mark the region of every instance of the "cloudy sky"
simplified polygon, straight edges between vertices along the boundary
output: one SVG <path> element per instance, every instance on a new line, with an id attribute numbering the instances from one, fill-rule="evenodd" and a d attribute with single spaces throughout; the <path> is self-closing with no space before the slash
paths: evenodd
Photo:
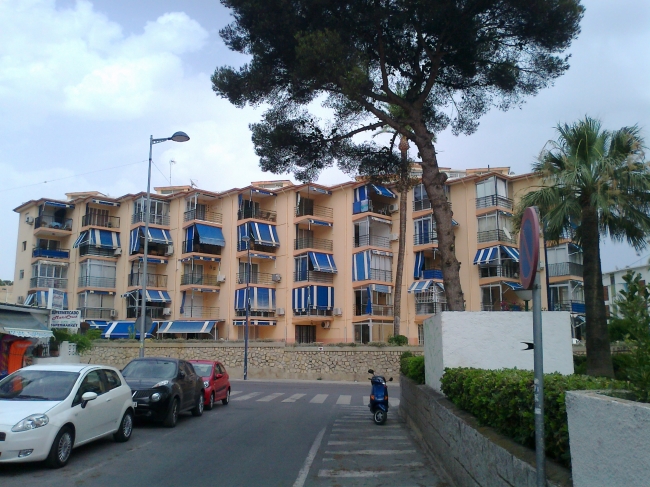
<path id="1" fill-rule="evenodd" d="M 179 129 L 189 133 L 191 141 L 181 144 L 169 142 L 154 147 L 153 186 L 169 184 L 170 159 L 174 161 L 171 183 L 188 185 L 191 178 L 203 189 L 220 190 L 247 185 L 250 181 L 275 177 L 259 171 L 247 124 L 259 120 L 261 111 L 234 108 L 213 94 L 209 77 L 217 65 L 239 65 L 243 59 L 224 48 L 217 31 L 231 20 L 228 11 L 215 0 L 93 0 L 0 0 L 0 129 L 0 220 L 3 230 L 0 242 L 0 278 L 13 278 L 18 217 L 11 209 L 30 199 L 42 197 L 63 198 L 66 192 L 96 190 L 112 196 L 145 190 L 149 136 L 166 137 Z M 638 123 L 650 141 L 650 4 L 645 0 L 582 0 L 586 8 L 581 35 L 573 45 L 570 72 L 519 109 L 487 114 L 475 135 L 456 137 L 446 132 L 437 137 L 440 165 L 457 168 L 509 165 L 516 174 L 529 172 L 531 163 L 547 141 L 555 137 L 554 126 L 559 122 L 572 122 L 585 115 L 601 118 L 606 129 Z M 650 248 L 638 254 L 628 247 L 606 243 L 603 249 L 603 270 L 647 262 Z M 319 182 L 330 185 L 347 179 L 335 169 L 323 174 Z"/>

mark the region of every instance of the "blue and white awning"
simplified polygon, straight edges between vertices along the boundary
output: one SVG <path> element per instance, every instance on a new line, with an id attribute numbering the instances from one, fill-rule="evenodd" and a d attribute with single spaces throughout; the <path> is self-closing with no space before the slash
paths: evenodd
<path id="1" fill-rule="evenodd" d="M 168 230 L 156 228 L 149 228 L 149 243 L 154 243 L 166 245 L 172 245 L 173 243 L 171 236 Z M 140 226 L 130 231 L 130 254 L 137 253 L 140 249 L 140 239 L 144 237 L 144 227 Z"/>
<path id="2" fill-rule="evenodd" d="M 304 311 L 308 309 L 317 309 L 328 310 L 334 308 L 334 287 L 330 286 L 322 286 L 312 285 L 293 289 L 292 294 L 292 309 L 299 311 Z"/>
<path id="3" fill-rule="evenodd" d="M 276 260 L 276 257 L 273 255 L 264 254 L 252 252 L 250 254 L 251 258 L 265 259 Z"/>
<path id="4" fill-rule="evenodd" d="M 373 249 L 369 251 L 372 253 L 370 254 L 377 255 L 391 257 L 393 256 L 393 253 L 391 252 Z"/>
<path id="5" fill-rule="evenodd" d="M 503 283 L 504 284 L 509 287 L 513 290 L 515 291 L 524 289 L 522 285 L 520 283 L 507 281 L 502 281 Z"/>
<path id="6" fill-rule="evenodd" d="M 161 257 L 157 257 L 147 256 L 147 263 L 150 264 L 166 264 L 168 263 L 168 259 Z M 144 259 L 144 258 L 141 254 L 138 259 L 141 263 Z"/>
<path id="7" fill-rule="evenodd" d="M 311 219 L 309 219 L 308 222 L 310 224 L 315 225 L 332 227 L 333 225 L 332 223 L 319 220 Z"/>
<path id="8" fill-rule="evenodd" d="M 408 290 L 408 293 L 422 293 L 432 289 L 436 289 L 438 293 L 444 291 L 444 283 L 438 282 L 431 280 L 423 280 L 421 281 L 416 281 L 412 283 Z"/>
<path id="9" fill-rule="evenodd" d="M 313 192 L 322 194 L 331 195 L 332 193 L 331 191 L 315 186 L 309 186 L 308 188 L 310 192 Z"/>
<path id="10" fill-rule="evenodd" d="M 70 209 L 75 208 L 75 204 L 61 202 L 55 201 L 46 201 L 45 200 L 44 205 L 62 208 L 65 208 Z"/>
<path id="11" fill-rule="evenodd" d="M 274 320 L 252 319 L 249 319 L 249 326 L 276 326 L 278 321 Z M 234 320 L 233 323 L 234 326 L 245 326 L 245 320 Z"/>
<path id="12" fill-rule="evenodd" d="M 389 225 L 392 225 L 392 220 L 371 216 L 370 219 L 377 222 Z"/>
<path id="13" fill-rule="evenodd" d="M 332 273 L 337 273 L 337 269 L 335 264 L 333 255 L 322 253 L 313 252 L 309 252 L 308 254 L 314 269 L 314 271 Z"/>
<path id="14" fill-rule="evenodd" d="M 517 248 L 501 245 L 503 246 L 500 246 L 502 251 L 510 258 L 515 262 L 519 262 L 519 252 Z"/>
<path id="15" fill-rule="evenodd" d="M 496 246 L 478 250 L 476 254 L 473 262 L 475 265 L 480 264 L 485 264 L 494 260 L 498 257 L 499 246 Z"/>
<path id="16" fill-rule="evenodd" d="M 365 280 L 369 279 L 370 273 L 371 259 L 371 255 L 369 251 L 360 252 L 353 255 L 353 281 L 358 281 Z"/>
<path id="17" fill-rule="evenodd" d="M 391 294 L 392 292 L 392 286 L 379 284 L 370 284 L 369 287 L 371 291 L 375 291 L 381 293 Z"/>
<path id="18" fill-rule="evenodd" d="M 183 333 L 206 334 L 211 334 L 213 329 L 217 322 L 215 321 L 168 321 L 160 323 L 157 333 L 159 334 L 172 333 Z"/>
<path id="19" fill-rule="evenodd" d="M 421 277 L 422 271 L 424 264 L 424 253 L 423 251 L 419 251 L 415 253 L 414 275 L 414 279 L 418 279 Z"/>
<path id="20" fill-rule="evenodd" d="M 121 246 L 119 233 L 107 230 L 92 229 L 81 232 L 73 244 L 73 248 L 77 248 L 82 245 L 91 245 L 99 248 L 114 249 L 118 248 Z"/>
<path id="21" fill-rule="evenodd" d="M 387 188 L 383 186 L 372 184 L 369 186 L 379 195 L 390 198 L 397 198 L 397 195 Z"/>
<path id="22" fill-rule="evenodd" d="M 212 289 L 197 287 L 190 287 L 185 290 L 190 291 L 192 291 L 204 293 L 218 293 L 221 291 L 218 289 Z"/>
<path id="23" fill-rule="evenodd" d="M 253 287 L 248 289 L 250 290 L 250 309 L 260 310 L 275 311 L 276 305 L 276 293 L 275 289 L 260 287 Z M 246 288 L 235 290 L 235 310 L 246 310 L 246 302 L 247 292 Z"/>
<path id="24" fill-rule="evenodd" d="M 225 247 L 225 240 L 221 228 L 198 223 L 194 225 L 197 234 L 198 232 L 199 242 L 202 244 L 218 246 Z"/>
<path id="25" fill-rule="evenodd" d="M 249 222 L 251 235 L 256 244 L 278 247 L 280 243 L 275 225 L 273 225 L 255 222 Z"/>
<path id="26" fill-rule="evenodd" d="M 276 193 L 274 193 L 270 191 L 256 188 L 252 188 L 250 191 L 251 194 L 254 193 L 261 195 L 270 196 L 276 196 Z"/>
<path id="27" fill-rule="evenodd" d="M 119 207 L 121 203 L 117 202 L 99 199 L 92 199 L 91 202 L 95 204 L 99 204 L 101 205 Z"/>
<path id="28" fill-rule="evenodd" d="M 139 340 L 140 334 L 139 326 L 133 321 L 114 321 L 112 322 L 108 322 L 101 336 L 102 338 L 111 339 L 127 339 L 133 337 Z M 153 334 L 158 325 L 158 322 L 153 322 L 149 330 L 145 332 L 145 338 L 153 338 Z"/>
<path id="29" fill-rule="evenodd" d="M 167 291 L 154 290 L 146 289 L 146 294 L 147 298 L 146 301 L 149 302 L 167 303 L 171 302 L 171 298 Z M 138 290 L 140 296 L 142 294 L 142 290 Z"/>

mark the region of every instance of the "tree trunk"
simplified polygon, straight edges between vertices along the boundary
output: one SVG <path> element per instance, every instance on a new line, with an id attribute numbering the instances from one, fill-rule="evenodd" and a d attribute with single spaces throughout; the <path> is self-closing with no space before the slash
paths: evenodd
<path id="1" fill-rule="evenodd" d="M 582 223 L 581 227 L 583 232 L 581 244 L 583 248 L 583 274 L 585 303 L 587 366 L 587 374 L 593 376 L 614 377 L 604 300 L 599 243 L 598 213 L 594 207 L 582 207 Z"/>
<path id="2" fill-rule="evenodd" d="M 408 188 L 403 186 L 400 192 L 399 221 L 399 229 L 398 252 L 394 299 L 394 336 L 401 335 L 400 327 L 401 315 L 401 307 L 402 287 L 404 268 L 404 261 L 406 242 L 406 229 Z"/>
<path id="3" fill-rule="evenodd" d="M 448 311 L 464 311 L 464 297 L 459 276 L 460 264 L 455 255 L 455 236 L 453 232 L 452 219 L 453 214 L 444 191 L 444 186 L 447 176 L 439 171 L 435 149 L 432 140 L 432 135 L 428 133 L 427 128 L 423 125 L 414 127 L 416 138 L 415 142 L 419 150 L 422 163 L 423 175 L 422 179 L 424 187 L 431 202 L 435 221 L 438 241 L 438 250 L 441 256 L 443 277 Z"/>

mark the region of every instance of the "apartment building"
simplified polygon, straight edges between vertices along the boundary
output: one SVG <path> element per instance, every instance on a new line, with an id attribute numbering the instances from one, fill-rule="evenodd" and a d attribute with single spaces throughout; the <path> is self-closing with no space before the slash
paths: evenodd
<path id="1" fill-rule="evenodd" d="M 122 325 L 132 325 L 142 303 L 142 269 L 145 237 L 149 241 L 146 298 L 146 313 L 154 319 L 157 334 L 241 340 L 248 306 L 251 338 L 323 343 L 385 341 L 393 332 L 394 289 L 399 221 L 397 195 L 389 188 L 355 180 L 330 187 L 281 180 L 255 182 L 248 187 L 215 192 L 184 186 L 156 188 L 151 197 L 149 232 L 145 235 L 146 195 L 142 193 L 110 198 L 96 192 L 70 193 L 65 200 L 41 199 L 25 203 L 14 210 L 20 215 L 13 296 L 26 304 L 44 306 L 50 288 L 65 290 L 67 308 L 81 310 L 83 318 L 98 325 L 113 324 L 104 332 L 109 339 L 125 335 Z M 448 171 L 447 195 L 454 214 L 457 258 L 461 261 L 461 281 L 468 311 L 518 310 L 526 307 L 518 297 L 518 239 L 512 224 L 514 204 L 533 184 L 533 175 L 512 176 L 507 167 Z M 431 205 L 421 184 L 409 192 L 401 331 L 414 344 L 422 340 L 422 323 L 426 317 L 445 309 L 444 287 Z M 578 317 L 582 300 L 581 251 L 566 240 L 546 250 L 541 279 L 549 285 L 541 292 L 548 309 L 568 309 Z"/>
<path id="2" fill-rule="evenodd" d="M 634 266 L 603 273 L 603 277 L 604 299 L 606 308 L 607 316 L 615 313 L 615 306 L 616 300 L 620 298 L 619 293 L 624 290 L 627 290 L 627 284 L 623 278 L 628 272 L 641 275 L 641 283 L 647 283 L 650 279 L 650 265 L 645 264 Z"/>

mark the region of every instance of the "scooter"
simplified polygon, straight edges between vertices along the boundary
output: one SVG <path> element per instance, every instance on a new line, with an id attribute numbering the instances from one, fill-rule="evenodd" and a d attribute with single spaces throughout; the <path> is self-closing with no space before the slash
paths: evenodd
<path id="1" fill-rule="evenodd" d="M 376 424 L 380 425 L 386 422 L 389 407 L 388 398 L 388 390 L 386 380 L 383 376 L 375 375 L 374 370 L 370 369 L 369 368 L 368 373 L 374 375 L 369 379 L 371 382 L 371 390 L 370 401 L 368 407 L 373 415 L 373 419 Z M 392 376 L 388 381 L 393 381 Z"/>

